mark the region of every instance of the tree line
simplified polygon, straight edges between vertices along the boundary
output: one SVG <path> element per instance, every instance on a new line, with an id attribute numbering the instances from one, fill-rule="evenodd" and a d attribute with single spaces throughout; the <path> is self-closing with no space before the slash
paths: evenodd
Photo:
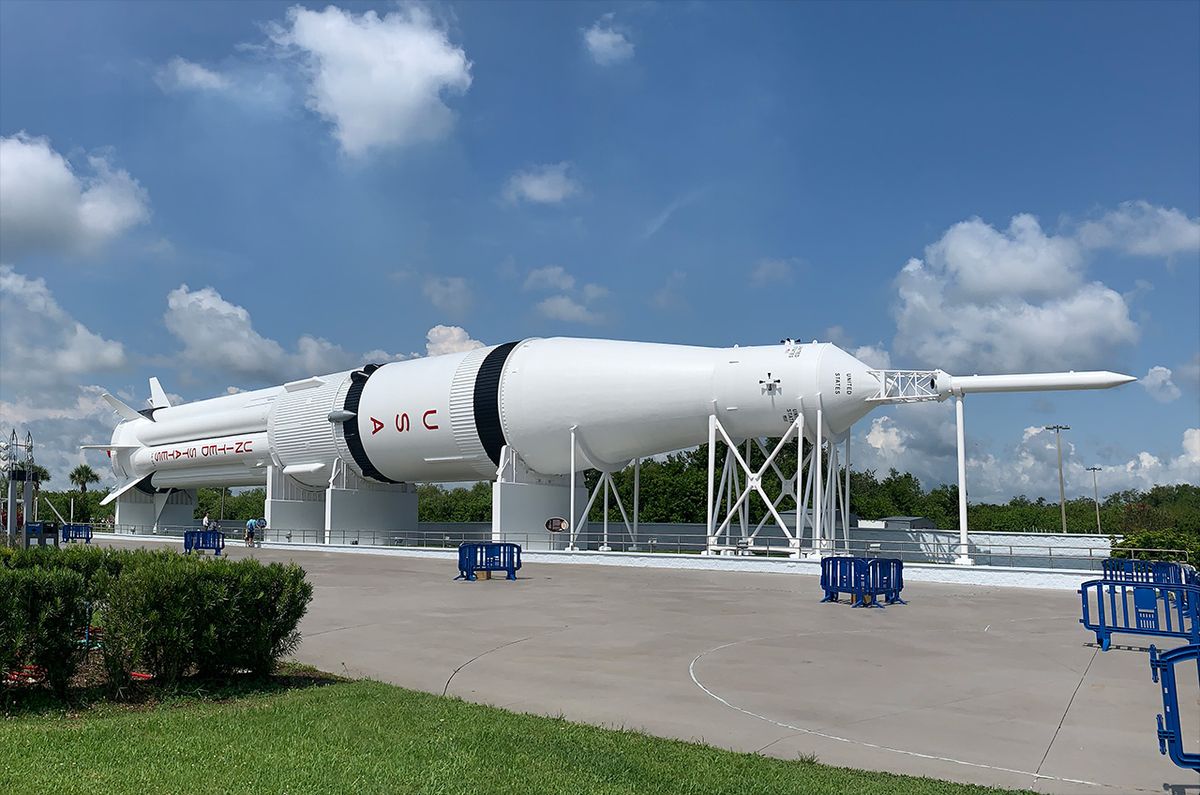
<path id="1" fill-rule="evenodd" d="M 641 462 L 639 521 L 647 523 L 702 523 L 706 521 L 708 445 Z M 892 469 L 882 477 L 872 470 L 850 471 L 850 511 L 863 519 L 880 519 L 890 516 L 925 516 L 939 529 L 958 529 L 958 490 L 955 484 L 942 484 L 927 490 L 914 475 Z M 1148 491 L 1126 490 L 1108 495 L 1100 504 L 1101 533 L 1128 533 L 1171 529 L 1200 539 L 1200 487 L 1194 485 L 1155 486 Z M 968 506 L 968 527 L 980 531 L 1060 530 L 1059 503 L 1021 495 L 1003 503 L 973 503 Z M 467 487 L 448 488 L 437 484 L 419 484 L 419 521 L 438 522 L 485 522 L 491 519 L 491 485 L 486 481 Z M 41 497 L 53 504 L 64 518 L 69 518 L 73 499 L 75 521 L 112 520 L 113 505 L 99 506 L 104 494 L 88 487 L 100 478 L 86 463 L 73 470 L 69 477 L 75 489 L 56 491 L 45 489 L 50 474 L 41 469 Z M 264 516 L 265 488 L 238 490 L 203 488 L 198 490 L 197 518 L 205 513 L 218 520 L 241 521 Z M 1096 505 L 1089 497 L 1066 501 L 1067 532 L 1096 532 Z M 614 474 L 614 482 L 627 511 L 632 510 L 633 470 L 629 468 Z M 791 443 L 781 452 L 779 464 L 782 471 L 795 471 L 796 447 Z M 757 523 L 767 509 L 756 496 L 750 502 L 751 519 Z M 771 498 L 777 497 L 781 486 L 776 478 L 768 478 L 763 486 Z M 766 456 L 755 446 L 748 456 L 751 467 L 760 466 Z M 604 518 L 599 499 L 588 517 L 595 522 Z M 584 474 L 589 490 L 595 486 L 600 475 L 593 470 Z M 720 442 L 716 452 L 718 464 L 725 459 L 726 446 Z M 610 505 L 610 521 L 619 521 L 620 514 L 615 504 Z M 794 509 L 794 502 L 786 496 L 780 509 Z M 48 518 L 44 504 L 39 511 L 43 518 Z"/>

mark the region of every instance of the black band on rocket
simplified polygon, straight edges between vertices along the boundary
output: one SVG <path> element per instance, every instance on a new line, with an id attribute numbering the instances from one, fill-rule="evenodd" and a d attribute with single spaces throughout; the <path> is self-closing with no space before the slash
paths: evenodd
<path id="1" fill-rule="evenodd" d="M 473 400 L 473 411 L 478 437 L 486 453 L 494 465 L 499 466 L 501 449 L 507 443 L 500 420 L 499 395 L 499 385 L 504 366 L 509 355 L 520 342 L 510 342 L 497 347 L 486 356 L 478 371 L 475 382 Z"/>
<path id="2" fill-rule="evenodd" d="M 343 435 L 354 462 L 365 476 L 378 481 L 391 484 L 399 483 L 382 474 L 371 462 L 365 450 L 359 431 L 357 414 L 362 393 L 369 378 L 379 367 L 378 365 L 369 365 L 351 374 L 351 385 L 347 392 L 343 408 L 356 416 L 353 420 L 342 423 Z"/>

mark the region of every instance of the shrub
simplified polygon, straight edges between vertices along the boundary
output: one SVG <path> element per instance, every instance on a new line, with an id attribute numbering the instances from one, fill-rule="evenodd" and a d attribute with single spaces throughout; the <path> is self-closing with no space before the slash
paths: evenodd
<path id="1" fill-rule="evenodd" d="M 195 620 L 202 607 L 195 598 L 196 586 L 196 562 L 176 555 L 174 559 L 159 560 L 125 569 L 111 584 L 101 611 L 105 632 L 103 648 L 105 667 L 113 684 L 119 686 L 126 682 L 131 671 L 142 670 L 151 673 L 161 684 L 172 685 L 187 672 L 193 660 L 193 641 Z"/>
<path id="2" fill-rule="evenodd" d="M 23 643 L 25 622 L 24 615 L 20 608 L 18 579 L 23 575 L 0 566 L 0 680 L 8 672 L 16 668 L 21 662 L 20 649 Z"/>
<path id="3" fill-rule="evenodd" d="M 86 591 L 83 577 L 76 572 L 63 569 L 44 569 L 35 567 L 15 572 L 17 601 L 16 609 L 17 621 L 24 624 L 19 652 L 25 661 L 44 669 L 49 683 L 59 696 L 65 696 L 68 684 L 86 653 L 86 648 L 80 643 L 87 620 Z"/>
<path id="4" fill-rule="evenodd" d="M 1194 565 L 1200 565 L 1200 537 L 1187 533 L 1171 529 L 1141 530 L 1126 534 L 1121 542 L 1113 544 L 1112 556 L 1118 558 L 1133 557 L 1146 560 L 1150 559 L 1188 562 Z M 1157 550 L 1149 553 L 1143 550 Z"/>
<path id="5" fill-rule="evenodd" d="M 259 675 L 269 675 L 278 659 L 295 650 L 300 640 L 300 633 L 296 629 L 312 597 L 312 585 L 306 581 L 303 569 L 294 564 L 272 563 L 266 566 L 250 560 L 242 560 L 235 564 L 239 570 L 235 612 L 243 629 L 239 634 L 242 638 L 241 653 L 237 655 L 239 667 L 244 667 Z"/>

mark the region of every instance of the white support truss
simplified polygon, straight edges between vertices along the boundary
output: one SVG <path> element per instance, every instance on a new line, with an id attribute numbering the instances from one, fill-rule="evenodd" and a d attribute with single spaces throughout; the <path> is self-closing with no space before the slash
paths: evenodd
<path id="1" fill-rule="evenodd" d="M 800 413 L 772 450 L 768 448 L 766 439 L 749 439 L 740 444 L 733 440 L 715 416 L 710 416 L 710 434 L 708 488 L 708 554 L 744 554 L 787 551 L 793 557 L 819 556 L 849 549 L 847 521 L 849 502 L 849 478 L 838 478 L 841 467 L 838 446 L 830 440 L 817 439 L 805 455 L 803 448 L 804 413 Z M 789 444 L 796 444 L 798 465 L 795 472 L 785 472 L 780 463 L 781 454 Z M 752 522 L 750 516 L 751 497 L 756 493 L 767 511 L 759 521 Z M 719 438 L 727 445 L 718 482 L 716 470 L 716 442 Z M 763 484 L 769 478 L 777 478 L 781 486 L 776 497 L 770 497 Z M 755 447 L 765 459 L 757 469 L 751 469 L 749 462 Z M 795 510 L 795 522 L 788 522 L 783 515 L 793 506 Z M 769 526 L 778 529 L 784 538 L 763 532 Z"/>
<path id="2" fill-rule="evenodd" d="M 879 387 L 877 393 L 868 399 L 871 403 L 906 403 L 936 401 L 945 397 L 936 392 L 935 383 L 937 371 L 917 370 L 873 370 L 869 372 L 878 379 Z"/>

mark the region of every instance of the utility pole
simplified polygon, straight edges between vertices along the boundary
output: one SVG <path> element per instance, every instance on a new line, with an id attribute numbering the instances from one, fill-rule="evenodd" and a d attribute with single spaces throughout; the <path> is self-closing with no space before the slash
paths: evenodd
<path id="1" fill-rule="evenodd" d="M 1045 430 L 1053 430 L 1056 435 L 1056 441 L 1058 456 L 1058 465 L 1060 492 L 1060 508 L 1062 533 L 1066 534 L 1067 530 L 1066 526 L 1065 503 L 1065 488 L 1063 474 L 1061 442 L 1061 431 L 1066 430 L 1070 430 L 1070 426 L 1058 424 L 1050 426 L 1045 426 Z"/>
<path id="2" fill-rule="evenodd" d="M 1087 467 L 1087 471 L 1093 472 L 1094 495 L 1094 499 L 1096 511 L 1097 533 L 1101 533 L 1100 512 L 1098 500 L 1097 472 L 1101 470 L 1101 468 L 1097 466 Z"/>

